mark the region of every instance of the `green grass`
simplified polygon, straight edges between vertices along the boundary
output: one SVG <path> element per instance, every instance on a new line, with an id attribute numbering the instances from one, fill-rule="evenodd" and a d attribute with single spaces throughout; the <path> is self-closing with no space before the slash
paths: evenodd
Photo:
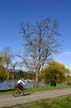
<path id="1" fill-rule="evenodd" d="M 70 96 L 66 96 L 55 98 L 48 100 L 41 101 L 32 103 L 25 104 L 11 107 L 7 107 L 10 108 L 71 108 L 71 94 Z M 5 107 L 4 106 L 4 108 L 5 108 Z"/>
<path id="2" fill-rule="evenodd" d="M 49 90 L 62 89 L 71 88 L 71 86 L 42 86 L 44 87 L 40 86 L 42 87 L 36 87 L 28 88 L 27 91 L 31 92 L 44 91 Z"/>
<path id="3" fill-rule="evenodd" d="M 42 87 L 35 87 L 27 88 L 27 90 L 25 91 L 29 92 L 34 93 L 32 92 L 44 91 L 49 90 L 62 89 L 71 88 L 71 86 L 44 86 Z M 0 91 L 0 95 L 5 95 L 12 94 L 13 91 Z"/>
<path id="4" fill-rule="evenodd" d="M 3 90 L 5 91 L 0 91 L 0 95 L 7 95 L 12 94 L 13 91 L 11 90 L 6 91 L 8 90 Z"/>

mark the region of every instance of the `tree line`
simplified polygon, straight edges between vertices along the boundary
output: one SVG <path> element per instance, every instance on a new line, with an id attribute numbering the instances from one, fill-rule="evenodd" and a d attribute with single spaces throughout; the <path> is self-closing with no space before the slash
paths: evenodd
<path id="1" fill-rule="evenodd" d="M 71 81 L 70 70 L 67 68 L 62 64 L 56 61 L 51 61 L 48 65 L 47 64 L 39 74 L 39 81 L 41 81 L 47 84 L 50 84 L 52 86 L 56 86 L 56 84 L 65 84 L 70 85 L 71 83 Z M 15 70 L 12 69 L 14 68 L 10 69 L 8 68 L 11 66 L 11 62 L 10 57 L 12 56 L 9 56 L 9 54 L 3 52 L 3 53 L 0 54 L 0 81 L 11 80 L 17 80 L 23 77 L 26 81 L 26 79 L 34 80 L 35 78 L 35 72 L 28 71 L 18 70 L 13 69 Z"/>
<path id="2" fill-rule="evenodd" d="M 18 80 L 22 78 L 25 78 L 23 79 L 29 81 L 30 80 L 34 80 L 34 73 L 33 73 L 29 71 L 26 72 L 22 70 L 15 70 L 15 72 L 14 72 L 10 70 L 9 75 L 9 80 Z"/>

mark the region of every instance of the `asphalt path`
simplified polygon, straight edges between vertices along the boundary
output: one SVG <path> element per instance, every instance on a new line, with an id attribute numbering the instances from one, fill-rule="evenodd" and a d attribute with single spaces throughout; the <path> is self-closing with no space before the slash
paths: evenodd
<path id="1" fill-rule="evenodd" d="M 67 88 L 69 89 L 65 89 L 53 90 L 49 90 L 41 92 L 37 92 L 27 95 L 23 96 L 15 97 L 11 94 L 12 95 L 1 95 L 0 98 L 0 108 L 5 107 L 18 105 L 22 104 L 27 103 L 38 101 L 46 99 L 48 99 L 60 96 L 69 95 L 71 94 L 71 88 Z"/>

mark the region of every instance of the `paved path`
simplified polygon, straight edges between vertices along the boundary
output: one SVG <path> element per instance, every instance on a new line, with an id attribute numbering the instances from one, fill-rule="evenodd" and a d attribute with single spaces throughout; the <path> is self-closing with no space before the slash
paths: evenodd
<path id="1" fill-rule="evenodd" d="M 60 96 L 67 95 L 71 94 L 71 88 L 67 89 L 63 89 L 57 90 L 48 90 L 46 91 L 33 93 L 29 95 L 24 96 L 14 97 L 12 95 L 8 95 L 0 96 L 0 108 L 10 106 L 18 105 L 19 104 L 28 103 L 36 101 L 40 101 L 40 100 L 52 98 Z"/>

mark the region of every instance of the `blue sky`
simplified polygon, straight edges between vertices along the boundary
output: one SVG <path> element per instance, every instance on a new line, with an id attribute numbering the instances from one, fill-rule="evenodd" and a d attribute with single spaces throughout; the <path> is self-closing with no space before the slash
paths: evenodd
<path id="1" fill-rule="evenodd" d="M 23 50 L 23 41 L 21 35 L 19 33 L 19 25 L 24 22 L 33 23 L 37 21 L 38 20 L 42 20 L 46 18 L 47 17 L 49 17 L 54 20 L 55 19 L 57 19 L 59 23 L 59 31 L 61 34 L 60 41 L 62 45 L 61 49 L 61 53 L 55 56 L 55 59 L 63 64 L 70 69 L 71 69 L 71 29 L 71 0 L 0 0 L 0 50 L 4 49 L 5 48 L 10 48 L 14 53 L 19 52 Z"/>

